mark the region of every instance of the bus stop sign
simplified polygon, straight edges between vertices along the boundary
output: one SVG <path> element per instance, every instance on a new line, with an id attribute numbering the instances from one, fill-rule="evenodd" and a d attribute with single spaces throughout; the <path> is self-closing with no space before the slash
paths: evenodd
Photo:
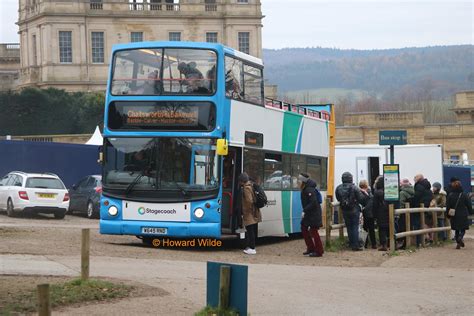
<path id="1" fill-rule="evenodd" d="M 379 131 L 379 145 L 406 145 L 407 143 L 407 131 L 405 130 L 385 130 L 383 131 Z"/>

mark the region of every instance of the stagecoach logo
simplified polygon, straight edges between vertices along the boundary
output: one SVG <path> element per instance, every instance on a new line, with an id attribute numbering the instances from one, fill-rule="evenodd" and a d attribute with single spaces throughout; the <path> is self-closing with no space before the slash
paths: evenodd
<path id="1" fill-rule="evenodd" d="M 153 209 L 141 207 L 138 208 L 138 212 L 140 215 L 151 214 L 157 215 L 160 214 L 175 214 L 178 212 L 174 209 Z"/>

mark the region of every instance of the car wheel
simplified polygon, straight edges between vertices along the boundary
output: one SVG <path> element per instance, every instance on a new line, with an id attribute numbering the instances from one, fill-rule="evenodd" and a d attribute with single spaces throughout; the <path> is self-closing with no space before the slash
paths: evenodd
<path id="1" fill-rule="evenodd" d="M 56 211 L 54 214 L 54 218 L 57 219 L 64 219 L 66 214 L 66 210 L 62 210 L 64 211 Z"/>
<path id="2" fill-rule="evenodd" d="M 89 201 L 87 205 L 87 216 L 90 220 L 91 219 L 97 218 L 97 214 L 94 208 L 93 202 L 91 201 Z"/>
<path id="3" fill-rule="evenodd" d="M 14 217 L 15 215 L 14 206 L 12 200 L 9 198 L 7 202 L 7 216 L 10 217 Z"/>
<path id="4" fill-rule="evenodd" d="M 69 207 L 66 212 L 67 215 L 72 215 L 74 211 L 74 210 Z"/>

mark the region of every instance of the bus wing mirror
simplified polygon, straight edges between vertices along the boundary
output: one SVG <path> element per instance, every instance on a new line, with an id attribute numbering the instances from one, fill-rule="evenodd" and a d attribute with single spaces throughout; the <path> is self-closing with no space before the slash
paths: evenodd
<path id="1" fill-rule="evenodd" d="M 226 139 L 218 139 L 217 142 L 217 155 L 224 156 L 228 154 L 228 144 Z"/>

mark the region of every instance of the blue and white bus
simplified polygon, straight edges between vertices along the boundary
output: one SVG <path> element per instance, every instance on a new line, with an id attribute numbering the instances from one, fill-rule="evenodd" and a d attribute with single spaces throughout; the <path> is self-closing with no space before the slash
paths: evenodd
<path id="1" fill-rule="evenodd" d="M 316 180 L 321 191 L 326 192 L 330 131 L 327 113 L 264 98 L 263 64 L 261 60 L 219 44 L 182 42 L 142 42 L 114 46 L 107 89 L 105 112 L 103 158 L 103 191 L 100 214 L 100 233 L 105 234 L 134 235 L 145 240 L 160 236 L 184 238 L 191 237 L 208 237 L 221 238 L 225 235 L 235 235 L 237 219 L 233 211 L 238 175 L 244 170 L 265 189 L 269 202 L 262 210 L 263 221 L 259 226 L 259 236 L 284 235 L 300 231 L 301 208 L 297 177 L 300 172 L 307 172 Z"/>

